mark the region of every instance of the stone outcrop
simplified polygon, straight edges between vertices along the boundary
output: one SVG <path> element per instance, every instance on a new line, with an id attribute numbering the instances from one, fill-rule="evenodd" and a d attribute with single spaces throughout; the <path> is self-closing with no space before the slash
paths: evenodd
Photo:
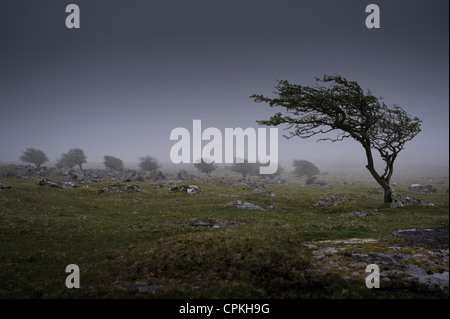
<path id="1" fill-rule="evenodd" d="M 168 191 L 172 192 L 176 192 L 181 191 L 185 192 L 191 195 L 195 194 L 201 191 L 196 185 L 179 185 L 181 186 L 177 186 L 169 188 Z"/>
<path id="2" fill-rule="evenodd" d="M 328 196 L 314 203 L 314 206 L 337 206 L 343 204 L 345 204 L 351 202 L 355 202 L 355 199 L 349 197 L 355 195 L 351 193 L 329 193 Z"/>
<path id="3" fill-rule="evenodd" d="M 405 195 L 399 195 L 394 198 L 392 203 L 391 204 L 390 208 L 394 208 L 406 206 L 411 205 L 428 205 L 433 206 L 435 205 L 431 202 L 424 200 Z"/>
<path id="4" fill-rule="evenodd" d="M 125 190 L 126 191 L 133 191 L 140 192 L 141 190 L 139 185 L 114 185 L 110 187 L 106 187 L 101 190 L 98 191 L 99 194 L 108 193 L 120 192 Z"/>
<path id="5" fill-rule="evenodd" d="M 242 209 L 251 210 L 264 210 L 263 208 L 259 206 L 249 202 L 238 200 L 236 201 L 230 202 L 226 204 L 225 203 L 225 207 L 234 207 Z"/>
<path id="6" fill-rule="evenodd" d="M 10 189 L 13 188 L 9 185 L 4 183 L 0 183 L 0 190 L 5 189 Z"/>
<path id="7" fill-rule="evenodd" d="M 64 189 L 77 187 L 77 184 L 73 182 L 58 182 L 51 180 L 47 179 L 42 179 L 38 184 L 39 186 L 50 185 L 48 186 Z"/>

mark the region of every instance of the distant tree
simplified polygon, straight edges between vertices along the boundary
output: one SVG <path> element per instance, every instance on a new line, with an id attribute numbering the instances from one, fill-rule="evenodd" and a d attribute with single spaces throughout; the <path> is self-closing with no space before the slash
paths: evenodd
<path id="1" fill-rule="evenodd" d="M 232 164 L 231 169 L 234 173 L 235 172 L 242 174 L 243 178 L 246 178 L 247 176 L 254 175 L 254 176 L 259 174 L 259 168 L 260 164 L 258 163 L 250 163 L 245 159 L 243 163 L 236 163 Z"/>
<path id="2" fill-rule="evenodd" d="M 309 178 L 320 173 L 320 172 L 316 165 L 306 160 L 294 160 L 293 163 L 294 169 L 293 173 L 296 177 L 300 178 L 304 176 L 306 176 Z"/>
<path id="3" fill-rule="evenodd" d="M 19 159 L 25 162 L 34 164 L 38 169 L 41 165 L 49 160 L 44 152 L 40 150 L 32 148 L 27 148 L 23 153 L 23 155 Z"/>
<path id="4" fill-rule="evenodd" d="M 200 163 L 194 163 L 194 165 L 199 171 L 204 173 L 209 177 L 212 172 L 218 168 L 218 167 L 213 161 L 210 163 L 205 162 L 203 158 L 202 158 Z"/>
<path id="5" fill-rule="evenodd" d="M 284 137 L 289 138 L 296 136 L 303 138 L 308 138 L 318 134 L 326 134 L 337 130 L 337 134 L 333 137 L 328 136 L 319 140 L 340 141 L 350 137 L 355 140 L 363 147 L 367 160 L 366 167 L 373 177 L 384 190 L 384 200 L 386 204 L 393 202 L 393 194 L 389 184 L 393 173 L 394 163 L 400 151 L 404 149 L 406 143 L 414 138 L 421 130 L 421 120 L 408 114 L 400 107 L 396 105 L 390 108 L 368 90 L 364 92 L 357 82 L 347 80 L 339 75 L 330 76 L 326 75 L 322 78 L 316 78 L 316 82 L 309 86 L 296 85 L 284 80 L 279 80 L 275 99 L 259 95 L 250 96 L 256 103 L 267 102 L 270 107 L 277 106 L 284 108 L 286 113 L 277 112 L 268 120 L 256 121 L 262 125 L 276 126 L 286 124 L 290 135 Z M 379 173 L 376 169 L 372 150 L 376 150 L 385 164 L 385 168 Z"/>
<path id="6" fill-rule="evenodd" d="M 147 171 L 154 171 L 160 167 L 161 167 L 158 163 L 157 159 L 153 157 L 146 155 L 148 156 L 140 157 L 139 159 L 140 163 L 139 165 L 142 170 Z"/>
<path id="7" fill-rule="evenodd" d="M 109 168 L 115 170 L 122 170 L 123 168 L 123 161 L 120 159 L 119 158 L 107 155 L 106 156 L 105 154 L 103 163 L 106 168 Z"/>
<path id="8" fill-rule="evenodd" d="M 56 164 L 57 169 L 58 168 L 71 168 L 77 165 L 81 169 L 79 170 L 83 170 L 82 165 L 87 162 L 87 156 L 85 155 L 83 150 L 78 148 L 73 148 L 75 149 L 70 149 L 67 153 L 63 153 L 61 157 Z"/>

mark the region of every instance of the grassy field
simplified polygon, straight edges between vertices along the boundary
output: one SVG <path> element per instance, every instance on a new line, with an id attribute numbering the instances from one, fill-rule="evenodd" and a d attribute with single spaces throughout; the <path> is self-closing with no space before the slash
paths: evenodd
<path id="1" fill-rule="evenodd" d="M 236 187 L 227 186 L 224 179 L 210 179 L 213 185 L 194 180 L 183 183 L 197 185 L 202 192 L 192 195 L 182 192 L 173 193 L 156 186 L 156 182 L 136 182 L 141 188 L 141 192 L 127 191 L 100 194 L 98 190 L 117 184 L 106 181 L 70 189 L 61 189 L 37 185 L 37 178 L 1 179 L 13 188 L 0 191 L 0 298 L 340 298 L 344 288 L 351 292 L 343 297 L 360 298 L 396 298 L 396 291 L 372 291 L 365 288 L 364 283 L 352 288 L 352 283 L 334 283 L 324 278 L 323 282 L 311 281 L 306 270 L 314 267 L 310 254 L 303 244 L 316 241 L 355 238 L 373 238 L 390 245 L 401 241 L 389 233 L 396 228 L 448 226 L 448 179 L 436 193 L 414 196 L 434 202 L 435 206 L 413 206 L 391 209 L 383 205 L 383 194 L 372 191 L 376 185 L 366 181 L 350 181 L 346 184 L 337 183 L 341 178 L 329 176 L 331 190 L 312 185 L 302 186 L 302 181 L 288 181 L 286 185 L 270 185 L 270 190 L 276 193 L 275 197 L 253 191 L 244 186 Z M 329 193 L 350 193 L 354 201 L 339 206 L 319 207 L 312 204 Z M 68 289 L 65 285 L 67 274 L 64 269 L 70 264 L 77 264 L 80 269 L 81 289 Z M 264 208 L 276 204 L 272 210 L 244 210 L 223 205 L 238 199 L 248 201 Z M 233 227 L 192 227 L 175 224 L 193 219 L 199 221 L 238 224 Z M 352 211 L 377 211 L 377 215 L 371 218 L 357 218 Z M 154 294 L 129 288 L 140 284 L 155 288 Z M 409 185 L 398 183 L 397 192 L 402 192 Z M 222 197 L 218 194 L 238 195 L 234 198 Z"/>

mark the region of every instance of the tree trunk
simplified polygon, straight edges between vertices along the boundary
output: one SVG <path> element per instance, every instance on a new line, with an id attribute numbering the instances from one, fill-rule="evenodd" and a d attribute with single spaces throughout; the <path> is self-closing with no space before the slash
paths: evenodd
<path id="1" fill-rule="evenodd" d="M 384 204 L 388 204 L 392 203 L 393 199 L 392 189 L 390 187 L 390 175 L 386 178 L 382 178 L 376 171 L 374 167 L 374 164 L 372 155 L 369 142 L 364 147 L 366 151 L 366 155 L 368 162 L 367 166 L 366 167 L 374 178 L 383 189 L 384 191 Z M 394 163 L 389 163 L 390 166 Z"/>
<path id="2" fill-rule="evenodd" d="M 393 194 L 392 190 L 388 185 L 387 187 L 383 187 L 384 191 L 384 202 L 385 204 L 389 204 L 392 203 L 393 199 Z"/>
<path id="3" fill-rule="evenodd" d="M 81 171 L 83 171 L 82 164 L 79 164 L 79 167 Z"/>

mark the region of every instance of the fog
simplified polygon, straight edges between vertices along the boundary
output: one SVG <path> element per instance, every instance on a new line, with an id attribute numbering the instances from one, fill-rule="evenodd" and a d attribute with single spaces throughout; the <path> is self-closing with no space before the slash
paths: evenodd
<path id="1" fill-rule="evenodd" d="M 0 5 L 0 163 L 21 163 L 18 159 L 27 147 L 39 148 L 46 153 L 52 165 L 62 154 L 75 147 L 83 149 L 88 158 L 86 168 L 101 165 L 104 154 L 119 157 L 128 166 L 136 165 L 140 156 L 150 155 L 157 158 L 164 167 L 171 168 L 170 150 L 177 141 L 170 140 L 171 131 L 180 126 L 192 132 L 192 120 L 201 119 L 203 128 L 214 127 L 224 132 L 225 128 L 259 128 L 256 120 L 268 119 L 276 110 L 264 104 L 256 104 L 249 97 L 253 94 L 272 95 L 277 79 L 285 79 L 298 84 L 311 84 L 315 77 L 327 74 L 338 74 L 357 82 L 390 105 L 398 104 L 410 114 L 422 119 L 422 132 L 410 142 L 400 154 L 395 166 L 396 173 L 427 174 L 432 171 L 448 175 L 449 145 L 449 15 L 448 1 L 410 1 L 406 2 L 376 1 L 381 10 L 381 29 L 368 29 L 365 25 L 365 2 L 357 1 L 208 1 L 76 1 L 80 8 L 81 29 L 67 29 L 65 8 L 69 1 L 2 1 Z M 362 147 L 354 140 L 332 143 L 300 138 L 284 139 L 283 127 L 279 127 L 278 155 L 281 165 L 288 167 L 294 159 L 304 159 L 315 163 L 323 171 L 348 171 L 365 172 L 366 159 Z"/>

